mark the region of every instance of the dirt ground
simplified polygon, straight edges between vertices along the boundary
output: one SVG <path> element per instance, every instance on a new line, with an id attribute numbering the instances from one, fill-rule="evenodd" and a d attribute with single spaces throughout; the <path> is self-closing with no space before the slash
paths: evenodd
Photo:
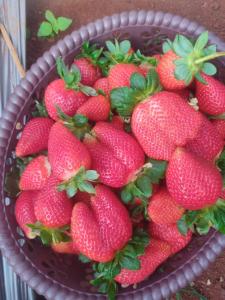
<path id="1" fill-rule="evenodd" d="M 160 10 L 181 15 L 196 21 L 215 33 L 225 40 L 225 20 L 224 16 L 225 10 L 225 0 L 137 0 L 139 1 L 131 0 L 78 0 L 56 0 L 52 1 L 48 0 L 27 0 L 27 68 L 46 50 L 58 39 L 62 38 L 64 34 L 61 34 L 54 40 L 49 41 L 37 39 L 36 34 L 40 23 L 43 19 L 44 12 L 47 8 L 51 10 L 58 16 L 65 16 L 73 19 L 73 23 L 69 30 L 67 30 L 65 34 L 69 33 L 83 25 L 98 18 L 125 10 L 140 9 L 149 9 Z M 216 261 L 206 272 L 193 283 L 194 287 L 200 292 L 209 300 L 221 300 L 225 299 L 225 253 L 216 259 Z M 183 300 L 190 300 L 199 299 L 188 294 L 183 294 Z"/>

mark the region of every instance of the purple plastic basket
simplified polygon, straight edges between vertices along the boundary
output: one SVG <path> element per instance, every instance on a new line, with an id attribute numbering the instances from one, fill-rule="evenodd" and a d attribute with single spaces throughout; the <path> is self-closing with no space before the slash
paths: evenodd
<path id="1" fill-rule="evenodd" d="M 53 253 L 50 248 L 43 247 L 37 240 L 27 240 L 18 227 L 14 215 L 14 198 L 4 190 L 6 175 L 12 168 L 15 163 L 15 155 L 14 150 L 22 128 L 29 118 L 35 99 L 42 99 L 43 91 L 47 84 L 56 77 L 55 58 L 61 55 L 66 63 L 71 63 L 78 52 L 83 42 L 87 40 L 101 44 L 108 39 L 130 39 L 135 48 L 140 48 L 146 53 L 154 54 L 160 50 L 162 42 L 166 37 L 173 38 L 176 33 L 181 33 L 194 38 L 206 29 L 187 19 L 167 13 L 148 11 L 125 12 L 101 19 L 82 27 L 60 41 L 48 51 L 31 67 L 26 76 L 15 89 L 9 100 L 0 123 L 0 177 L 1 191 L 0 214 L 0 249 L 18 275 L 40 295 L 44 295 L 48 299 L 63 300 L 83 300 L 106 299 L 87 283 L 91 277 L 91 268 L 84 265 L 75 257 L 67 255 L 60 255 Z M 207 236 L 194 237 L 190 245 L 184 250 L 168 260 L 162 265 L 163 271 L 159 269 L 148 279 L 138 285 L 135 290 L 131 287 L 119 290 L 117 299 L 156 300 L 166 298 L 189 283 L 212 263 L 225 247 L 225 236 L 212 230 Z M 216 44 L 219 51 L 225 51 L 225 44 L 217 37 L 213 33 L 209 33 L 210 43 Z M 218 78 L 224 81 L 225 74 L 224 70 L 225 60 L 221 59 L 215 62 L 219 69 Z"/>

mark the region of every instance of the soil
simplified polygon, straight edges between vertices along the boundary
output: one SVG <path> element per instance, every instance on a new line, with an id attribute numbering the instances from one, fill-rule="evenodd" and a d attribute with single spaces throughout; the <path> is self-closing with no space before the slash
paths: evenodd
<path id="1" fill-rule="evenodd" d="M 225 0 L 150 0 L 141 0 L 137 1 L 133 0 L 111 0 L 113 1 L 105 0 L 52 0 L 27 0 L 27 69 L 34 63 L 39 56 L 59 39 L 64 38 L 62 37 L 83 25 L 98 18 L 125 10 L 139 9 L 154 10 L 160 10 L 169 12 L 183 16 L 196 21 L 215 33 L 225 40 L 225 20 L 224 16 L 225 8 Z M 209 300 L 220 300 L 225 299 L 225 254 L 222 254 L 208 270 L 191 285 Z M 37 38 L 37 32 L 39 25 L 43 20 L 44 16 L 44 11 L 48 9 L 52 10 L 56 16 L 65 16 L 73 19 L 73 24 L 66 32 L 59 35 L 55 39 L 49 40 L 41 40 Z M 182 300 L 190 300 L 199 299 L 188 293 L 183 293 Z"/>

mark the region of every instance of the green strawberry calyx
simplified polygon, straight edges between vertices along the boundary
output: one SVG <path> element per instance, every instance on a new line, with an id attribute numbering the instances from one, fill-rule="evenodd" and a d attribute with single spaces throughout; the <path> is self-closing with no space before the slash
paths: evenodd
<path id="1" fill-rule="evenodd" d="M 208 33 L 209 32 L 205 31 L 198 37 L 195 43 L 186 37 L 180 34 L 176 35 L 176 36 L 173 42 L 168 39 L 164 42 L 163 47 L 163 52 L 165 53 L 171 50 L 177 54 L 180 58 L 175 60 L 174 62 L 176 66 L 174 74 L 176 79 L 185 81 L 186 85 L 189 85 L 192 81 L 194 77 L 199 81 L 205 84 L 207 84 L 201 75 L 201 72 L 206 74 L 210 76 L 216 74 L 217 70 L 213 63 L 207 62 L 221 56 L 225 56 L 225 52 L 216 52 L 216 45 L 211 45 L 207 46 L 208 42 Z"/>
<path id="2" fill-rule="evenodd" d="M 41 101 L 35 100 L 35 109 L 32 113 L 33 117 L 48 117 L 48 114 L 45 106 L 44 101 Z"/>
<path id="3" fill-rule="evenodd" d="M 139 270 L 141 266 L 140 262 L 139 257 L 144 254 L 145 248 L 149 245 L 150 241 L 148 233 L 141 229 L 136 229 L 131 240 L 127 244 L 124 248 L 117 252 L 114 257 L 113 260 L 105 263 L 94 263 L 92 266 L 94 273 L 94 279 L 89 282 L 98 288 L 99 292 L 103 293 L 108 295 L 108 300 L 115 300 L 117 289 L 117 284 L 115 278 L 121 271 L 123 269 L 135 270 Z M 79 255 L 80 260 L 85 263 L 89 263 L 90 261 L 87 257 L 83 255 Z"/>
<path id="4" fill-rule="evenodd" d="M 150 96 L 161 90 L 161 87 L 159 83 L 158 75 L 154 69 L 150 69 L 146 77 L 138 73 L 132 74 L 130 81 L 130 87 L 126 87 L 116 88 L 111 91 L 110 96 L 111 103 L 112 109 L 115 109 L 119 115 L 126 118 L 131 116 L 134 109 L 137 104 L 146 99 Z"/>
<path id="5" fill-rule="evenodd" d="M 68 197 L 70 198 L 74 197 L 78 190 L 82 192 L 85 192 L 90 194 L 95 195 L 95 189 L 92 183 L 96 182 L 99 177 L 99 174 L 94 170 L 86 170 L 82 165 L 78 171 L 77 171 L 76 175 L 67 181 L 61 182 L 58 186 L 58 191 L 66 191 Z"/>
<path id="6" fill-rule="evenodd" d="M 58 57 L 56 60 L 57 71 L 59 76 L 63 79 L 66 85 L 66 88 L 75 90 L 76 91 L 80 91 L 86 95 L 89 96 L 97 96 L 98 94 L 94 88 L 89 86 L 84 85 L 80 82 L 81 80 L 81 75 L 78 67 L 74 64 L 73 63 L 70 69 L 66 66 L 61 57 Z"/>
<path id="7" fill-rule="evenodd" d="M 147 207 L 149 202 L 149 198 L 152 196 L 153 184 L 158 184 L 165 176 L 165 172 L 167 165 L 167 161 L 162 161 L 151 159 L 138 171 L 133 180 L 124 187 L 121 192 L 121 197 L 122 201 L 126 204 L 131 204 L 132 206 L 131 213 L 132 217 L 136 217 L 137 215 L 144 214 L 145 218 L 148 219 Z M 135 206 L 135 199 L 139 199 L 140 203 Z"/>
<path id="8" fill-rule="evenodd" d="M 28 226 L 32 231 L 32 235 L 35 237 L 40 237 L 41 240 L 43 244 L 47 246 L 52 244 L 56 244 L 62 242 L 69 242 L 71 239 L 69 235 L 70 226 L 68 226 L 68 225 L 56 228 L 50 228 L 45 226 L 40 222 L 37 221 L 35 224 L 27 224 L 27 228 Z"/>
<path id="9" fill-rule="evenodd" d="M 81 50 L 81 52 L 78 56 L 77 54 L 77 58 L 86 58 L 95 66 L 99 66 L 99 60 L 101 57 L 103 51 L 103 47 L 98 48 L 96 44 L 94 44 L 90 45 L 89 41 L 85 41 L 82 45 Z"/>

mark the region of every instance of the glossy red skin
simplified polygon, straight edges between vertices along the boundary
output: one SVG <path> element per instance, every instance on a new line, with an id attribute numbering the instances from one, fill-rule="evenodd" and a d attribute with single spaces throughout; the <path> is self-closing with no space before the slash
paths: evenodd
<path id="1" fill-rule="evenodd" d="M 93 86 L 96 81 L 101 77 L 101 72 L 98 66 L 94 66 L 87 58 L 77 58 L 79 59 L 75 59 L 74 64 L 79 68 L 81 75 L 81 83 L 88 86 Z"/>
<path id="2" fill-rule="evenodd" d="M 149 222 L 149 232 L 150 236 L 154 238 L 159 239 L 170 244 L 171 248 L 171 253 L 172 255 L 180 251 L 187 246 L 187 245 L 191 240 L 192 236 L 192 232 L 189 230 L 186 236 L 181 234 L 178 229 L 176 224 L 157 224 L 153 222 Z"/>
<path id="3" fill-rule="evenodd" d="M 150 199 L 148 209 L 148 214 L 151 221 L 158 224 L 163 224 L 176 223 L 182 216 L 184 212 L 184 209 L 177 205 L 177 203 L 176 203 L 168 192 L 166 188 L 167 187 L 161 187 Z"/>
<path id="4" fill-rule="evenodd" d="M 50 165 L 46 156 L 42 155 L 40 155 L 32 160 L 26 167 L 22 174 L 20 178 L 19 184 L 19 188 L 22 190 L 39 190 L 43 188 L 46 183 L 48 178 L 50 175 L 51 169 Z"/>
<path id="5" fill-rule="evenodd" d="M 48 118 L 42 117 L 38 117 L 30 120 L 25 126 L 22 132 L 22 134 L 17 144 L 16 149 L 16 156 L 21 157 L 37 153 L 44 150 L 47 150 L 49 133 L 51 128 L 54 123 L 54 121 Z"/>
<path id="6" fill-rule="evenodd" d="M 51 246 L 52 250 L 58 253 L 63 254 L 79 254 L 79 252 L 75 247 L 73 242 L 72 241 L 70 242 L 61 242 L 56 244 L 52 244 Z"/>
<path id="7" fill-rule="evenodd" d="M 117 116 L 113 116 L 111 122 L 112 125 L 116 128 L 122 130 L 124 130 L 124 123 L 123 119 L 119 116 L 115 115 Z"/>
<path id="8" fill-rule="evenodd" d="M 71 232 L 75 247 L 83 254 L 95 261 L 102 262 L 110 261 L 114 256 L 117 251 L 124 247 L 132 235 L 132 226 L 128 212 L 116 195 L 107 187 L 102 185 L 98 185 L 95 187 L 96 191 L 96 195 L 91 197 L 89 207 L 86 203 L 82 202 L 75 204 L 73 211 L 71 222 Z"/>
<path id="9" fill-rule="evenodd" d="M 177 148 L 173 154 L 169 162 L 166 173 L 166 181 L 168 190 L 171 195 L 176 202 L 183 207 L 190 210 L 196 210 L 201 209 L 214 204 L 217 200 L 219 196 L 222 189 L 222 179 L 221 175 L 218 170 L 213 163 L 195 155 L 182 148 Z"/>
<path id="10" fill-rule="evenodd" d="M 98 122 L 93 129 L 93 132 L 96 138 L 92 137 L 87 137 L 84 139 L 84 143 L 87 147 L 91 155 L 92 161 L 92 168 L 96 170 L 100 175 L 100 181 L 103 183 L 112 187 L 121 187 L 129 182 L 133 177 L 135 173 L 141 168 L 144 163 L 145 158 L 144 153 L 140 146 L 132 136 L 125 132 L 119 129 L 117 129 L 109 123 L 103 122 Z"/>
<path id="11" fill-rule="evenodd" d="M 213 125 L 216 129 L 220 135 L 223 140 L 225 139 L 225 120 L 223 119 L 213 119 L 215 120 L 211 120 L 211 121 Z"/>
<path id="12" fill-rule="evenodd" d="M 36 217 L 34 213 L 34 204 L 36 200 L 38 195 L 38 191 L 22 191 L 16 201 L 15 208 L 15 216 L 18 224 L 25 234 L 30 239 L 35 237 L 32 231 L 28 226 L 27 228 L 27 224 L 33 224 L 37 221 Z"/>
<path id="13" fill-rule="evenodd" d="M 180 58 L 180 57 L 175 54 L 172 50 L 169 50 L 169 51 L 162 55 L 156 69 L 159 77 L 160 82 L 164 89 L 169 91 L 180 90 L 184 89 L 187 86 L 183 80 L 180 80 L 176 79 L 174 74 L 176 65 L 175 67 L 174 61 Z"/>
<path id="14" fill-rule="evenodd" d="M 202 78 L 208 83 L 204 84 L 196 80 L 195 82 L 196 88 L 196 97 L 198 100 L 198 105 L 200 110 L 205 113 L 211 115 L 219 115 L 225 112 L 225 86 L 223 83 L 216 79 L 211 76 L 201 73 Z"/>
<path id="15" fill-rule="evenodd" d="M 35 215 L 37 220 L 47 227 L 51 228 L 55 228 L 63 226 L 70 224 L 71 217 L 72 213 L 72 201 L 66 197 L 66 192 L 57 192 L 57 186 L 61 183 L 58 179 L 52 175 L 51 175 L 48 180 L 45 186 L 39 193 L 34 205 L 34 209 Z"/>
<path id="16" fill-rule="evenodd" d="M 95 82 L 94 86 L 93 86 L 96 91 L 101 90 L 104 92 L 107 97 L 109 97 L 110 93 L 108 78 L 104 77 L 105 78 L 100 78 Z"/>
<path id="17" fill-rule="evenodd" d="M 170 159 L 177 146 L 185 145 L 187 141 L 195 137 L 202 122 L 201 117 L 194 109 L 177 94 L 170 92 L 164 91 L 156 94 L 150 97 L 136 106 L 132 115 L 131 122 L 132 131 L 145 152 L 147 156 L 155 159 L 168 160 Z"/>
<path id="18" fill-rule="evenodd" d="M 57 79 L 53 81 L 46 87 L 44 98 L 46 108 L 48 113 L 50 117 L 56 121 L 60 119 L 57 111 L 56 106 L 58 106 L 63 112 L 69 116 L 73 116 L 76 112 L 79 107 L 87 101 L 88 97 L 89 96 L 87 96 L 81 92 L 66 88 L 66 85 L 63 79 Z"/>
<path id="19" fill-rule="evenodd" d="M 109 118 L 110 108 L 110 102 L 108 98 L 102 95 L 98 95 L 98 96 L 91 97 L 77 110 L 77 114 L 81 114 L 87 117 L 89 120 L 97 122 L 98 121 L 105 121 Z"/>
<path id="20" fill-rule="evenodd" d="M 110 71 L 109 69 L 108 79 L 109 85 L 109 89 L 112 90 L 112 89 L 126 86 L 129 87 L 130 85 L 130 78 L 133 73 L 137 73 L 136 72 L 141 74 L 141 70 L 136 66 L 132 64 L 128 64 L 120 63 L 111 67 Z"/>
<path id="21" fill-rule="evenodd" d="M 89 169 L 91 165 L 91 158 L 89 153 L 87 149 L 82 142 L 78 140 L 78 138 L 69 131 L 65 126 L 58 122 L 56 122 L 52 127 L 49 135 L 48 148 L 48 156 L 49 160 L 52 170 L 53 174 L 59 179 L 63 181 L 64 180 L 68 180 L 75 175 L 82 165 L 85 169 Z"/>
<path id="22" fill-rule="evenodd" d="M 224 142 L 223 140 L 216 129 L 208 119 L 203 115 L 201 115 L 202 119 L 202 125 L 201 125 L 197 134 L 196 137 L 188 142 L 185 147 L 187 149 L 198 156 L 208 160 L 213 160 L 222 150 L 224 146 Z"/>
<path id="23" fill-rule="evenodd" d="M 122 285 L 129 285 L 138 283 L 144 280 L 145 279 L 155 271 L 157 267 L 161 264 L 170 256 L 171 252 L 171 248 L 169 244 L 163 241 L 155 239 L 156 238 L 151 238 L 150 243 L 147 247 L 146 246 L 145 252 L 139 259 L 141 263 L 141 268 L 138 270 L 134 270 L 122 269 L 121 273 L 115 277 L 115 280 L 121 284 Z"/>

